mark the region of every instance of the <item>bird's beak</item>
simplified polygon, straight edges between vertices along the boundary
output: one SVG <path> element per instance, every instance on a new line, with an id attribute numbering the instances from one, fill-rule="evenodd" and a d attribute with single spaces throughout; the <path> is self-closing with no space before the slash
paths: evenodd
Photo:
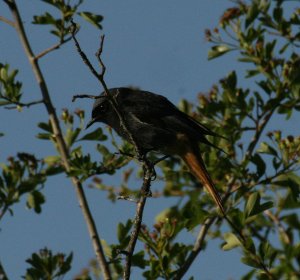
<path id="1" fill-rule="evenodd" d="M 87 129 L 98 120 L 95 118 L 94 118 L 90 120 L 86 126 L 85 130 L 86 129 Z"/>

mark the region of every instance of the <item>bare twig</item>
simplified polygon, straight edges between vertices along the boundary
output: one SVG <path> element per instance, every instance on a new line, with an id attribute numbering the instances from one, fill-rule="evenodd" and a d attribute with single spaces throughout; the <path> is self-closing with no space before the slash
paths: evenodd
<path id="1" fill-rule="evenodd" d="M 57 115 L 49 94 L 47 86 L 37 60 L 34 55 L 27 37 L 15 0 L 3 0 L 8 6 L 11 12 L 15 22 L 15 27 L 26 54 L 32 67 L 36 79 L 43 97 L 44 104 L 48 113 L 50 122 L 55 136 L 55 138 L 62 161 L 64 167 L 67 173 L 71 170 L 71 166 L 69 162 L 69 150 L 62 134 Z M 105 279 L 111 279 L 108 263 L 107 262 L 101 245 L 100 238 L 87 201 L 85 195 L 81 182 L 76 176 L 72 176 L 71 179 L 76 191 L 77 197 L 84 216 L 99 264 Z"/>
<path id="2" fill-rule="evenodd" d="M 2 16 L 0 16 L 0 21 L 2 21 L 9 25 L 13 27 L 15 27 L 15 26 L 14 22 Z"/>
<path id="3" fill-rule="evenodd" d="M 99 97 L 99 96 L 84 94 L 80 94 L 82 95 L 74 95 L 72 98 L 72 102 L 73 102 L 78 98 L 83 98 L 98 99 Z"/>
<path id="4" fill-rule="evenodd" d="M 26 107 L 28 108 L 34 105 L 36 105 L 44 103 L 44 101 L 42 100 L 34 101 L 27 103 L 12 101 L 11 102 L 8 98 L 4 98 L 2 95 L 1 98 L 9 101 L 14 104 L 16 105 L 12 106 L 6 106 L 3 108 L 8 109 L 15 109 L 19 107 Z"/>
<path id="5" fill-rule="evenodd" d="M 103 62 L 101 57 L 103 50 L 105 35 L 102 35 L 101 38 L 100 42 L 100 46 L 98 50 L 95 55 L 96 55 L 97 58 L 102 70 L 100 76 L 103 77 L 104 77 L 106 70 L 105 64 Z"/>
<path id="6" fill-rule="evenodd" d="M 69 37 L 65 39 L 58 43 L 57 43 L 41 52 L 35 56 L 36 61 L 37 60 L 41 58 L 51 52 L 58 49 L 64 44 L 71 40 L 72 38 L 73 37 Z"/>
<path id="7" fill-rule="evenodd" d="M 146 202 L 150 189 L 152 179 L 153 171 L 154 169 L 152 164 L 146 160 L 145 160 L 143 165 L 144 169 L 144 176 L 143 183 L 139 200 L 137 204 L 136 211 L 136 213 L 134 221 L 134 227 L 131 233 L 131 237 L 127 248 L 127 252 L 124 270 L 123 273 L 123 279 L 127 280 L 130 279 L 132 260 L 132 258 L 138 237 L 141 227 L 143 213 Z"/>
<path id="8" fill-rule="evenodd" d="M 112 107 L 118 116 L 120 121 L 121 126 L 135 148 L 138 159 L 142 161 L 144 157 L 142 150 L 139 145 L 134 136 L 130 131 L 123 115 L 121 110 L 119 108 L 116 100 L 109 91 L 105 81 L 104 76 L 106 69 L 101 57 L 103 50 L 104 40 L 105 36 L 103 34 L 101 37 L 100 46 L 96 54 L 98 61 L 100 64 L 102 69 L 100 74 L 96 71 L 86 55 L 82 50 L 76 37 L 76 25 L 72 19 L 71 21 L 72 25 L 70 29 L 71 31 L 72 37 L 75 43 L 77 50 L 83 61 L 88 67 L 91 72 L 99 81 L 103 87 L 105 95 L 109 100 Z"/>

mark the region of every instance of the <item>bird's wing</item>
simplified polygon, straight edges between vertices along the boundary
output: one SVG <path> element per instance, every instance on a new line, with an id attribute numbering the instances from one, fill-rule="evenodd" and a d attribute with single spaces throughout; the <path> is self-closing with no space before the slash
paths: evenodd
<path id="1" fill-rule="evenodd" d="M 205 137 L 207 135 L 222 137 L 209 129 L 208 128 L 180 110 L 166 98 L 160 95 L 145 91 L 126 89 L 128 88 L 120 88 L 117 100 L 125 112 L 133 114 L 142 122 L 147 124 L 176 132 L 186 133 L 191 137 L 198 140 L 198 141 L 217 148 L 217 147 L 210 143 Z"/>

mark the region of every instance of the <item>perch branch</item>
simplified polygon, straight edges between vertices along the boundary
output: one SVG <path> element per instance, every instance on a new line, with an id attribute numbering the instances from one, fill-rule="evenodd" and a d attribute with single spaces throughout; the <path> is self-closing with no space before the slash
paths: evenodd
<path id="1" fill-rule="evenodd" d="M 129 243 L 126 252 L 126 256 L 123 274 L 123 279 L 130 279 L 131 268 L 132 264 L 132 259 L 134 251 L 140 230 L 142 221 L 143 213 L 147 198 L 149 196 L 151 183 L 153 176 L 155 173 L 154 166 L 147 158 L 140 147 L 134 136 L 130 131 L 127 124 L 125 119 L 116 100 L 109 91 L 104 79 L 106 69 L 105 65 L 102 60 L 101 56 L 103 52 L 104 40 L 104 35 L 101 36 L 100 45 L 98 51 L 96 52 L 96 56 L 100 65 L 101 71 L 99 75 L 93 66 L 86 55 L 81 48 L 79 43 L 75 35 L 76 33 L 76 24 L 71 20 L 71 33 L 76 46 L 77 50 L 83 61 L 88 67 L 91 72 L 98 80 L 101 84 L 104 90 L 105 95 L 109 100 L 113 109 L 119 117 L 120 123 L 124 131 L 128 136 L 136 151 L 138 159 L 142 162 L 144 171 L 143 184 L 141 188 L 141 192 L 140 197 L 137 203 L 136 212 L 134 220 L 134 224 Z M 77 98 L 82 98 L 87 97 L 95 99 L 97 97 L 86 95 L 78 95 L 73 97 L 73 101 Z"/>

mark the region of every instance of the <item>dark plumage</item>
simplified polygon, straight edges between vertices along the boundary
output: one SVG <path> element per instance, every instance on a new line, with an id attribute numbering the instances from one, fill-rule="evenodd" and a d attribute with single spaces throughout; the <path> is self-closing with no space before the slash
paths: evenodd
<path id="1" fill-rule="evenodd" d="M 145 153 L 152 150 L 161 152 L 167 155 L 178 155 L 184 160 L 191 170 L 194 175 L 200 179 L 224 214 L 224 211 L 221 200 L 205 167 L 199 151 L 198 144 L 199 142 L 216 147 L 204 137 L 208 135 L 215 136 L 219 136 L 186 114 L 182 112 L 166 98 L 160 95 L 145 91 L 126 88 L 113 88 L 108 91 L 113 95 L 124 118 L 129 131 L 133 135 L 139 146 Z M 92 118 L 87 127 L 91 126 L 94 122 L 102 122 L 110 126 L 122 137 L 129 141 L 128 136 L 121 127 L 119 118 L 107 97 L 102 93 L 100 98 L 95 101 L 92 112 Z"/>

